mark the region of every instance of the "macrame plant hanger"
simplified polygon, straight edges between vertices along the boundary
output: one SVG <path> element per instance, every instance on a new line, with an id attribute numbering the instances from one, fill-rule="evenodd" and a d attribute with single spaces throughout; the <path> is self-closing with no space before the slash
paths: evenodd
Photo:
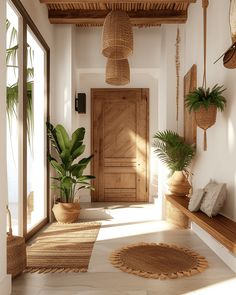
<path id="1" fill-rule="evenodd" d="M 202 0 L 203 14 L 203 26 L 204 44 L 204 63 L 203 78 L 202 87 L 205 88 L 206 88 L 206 65 L 207 47 L 207 10 L 209 3 L 209 1 L 207 0 Z M 204 150 L 207 150 L 207 136 L 206 132 L 209 127 L 205 127 L 207 128 L 202 128 L 204 131 Z"/>
<path id="2" fill-rule="evenodd" d="M 180 48 L 179 50 L 180 44 L 180 40 L 181 42 L 180 35 L 180 31 L 178 26 L 177 30 L 176 41 L 175 47 L 176 45 L 176 54 L 175 58 L 176 64 L 176 115 L 177 127 L 177 131 L 178 133 L 179 113 L 179 95 L 180 73 Z"/>

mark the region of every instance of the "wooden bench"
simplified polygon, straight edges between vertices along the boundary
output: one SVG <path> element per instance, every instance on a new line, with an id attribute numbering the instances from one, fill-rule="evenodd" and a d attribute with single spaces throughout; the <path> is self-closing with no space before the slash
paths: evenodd
<path id="1" fill-rule="evenodd" d="M 207 216 L 207 215 L 200 211 L 196 212 L 192 212 L 188 210 L 189 197 L 179 197 L 172 195 L 166 195 L 166 200 L 178 209 L 192 221 L 202 228 L 223 245 L 232 252 L 236 254 L 236 222 L 233 221 L 221 215 L 220 214 L 216 216 L 211 218 Z"/>

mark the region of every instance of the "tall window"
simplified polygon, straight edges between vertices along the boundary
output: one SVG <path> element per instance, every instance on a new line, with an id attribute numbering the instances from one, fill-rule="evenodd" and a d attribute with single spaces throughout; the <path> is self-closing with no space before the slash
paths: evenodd
<path id="1" fill-rule="evenodd" d="M 46 195 L 45 176 L 46 159 L 45 156 L 46 152 L 45 123 L 46 119 L 45 114 L 45 108 L 46 104 L 45 95 L 45 51 L 38 41 L 35 35 L 31 31 L 29 27 L 27 30 L 27 42 L 28 46 L 27 55 L 27 68 L 29 75 L 29 80 L 27 90 L 28 95 L 27 110 L 28 111 L 27 126 L 28 130 L 27 135 L 27 193 L 28 197 L 27 204 L 27 229 L 28 231 L 46 217 L 46 200 L 44 196 Z"/>
<path id="2" fill-rule="evenodd" d="M 46 123 L 48 115 L 48 101 L 49 49 L 47 45 L 19 0 L 10 0 L 7 5 L 7 18 L 6 23 L 7 45 L 6 62 L 7 60 L 7 115 L 8 119 L 7 130 L 7 149 L 9 205 L 12 214 L 13 228 L 14 234 L 22 234 L 27 238 L 30 236 L 48 221 L 48 208 L 47 204 L 48 186 L 48 179 L 47 150 Z"/>
<path id="3" fill-rule="evenodd" d="M 19 20 L 18 16 L 10 5 L 7 5 L 6 38 L 7 36 L 7 43 L 6 61 L 7 65 L 7 132 L 7 161 L 8 183 L 9 208 L 10 208 L 12 215 L 13 234 L 19 234 L 19 230 L 20 208 L 19 204 L 18 175 L 18 164 L 19 160 L 18 153 L 19 152 L 18 147 L 19 140 L 18 133 L 18 122 L 19 114 L 18 110 L 19 102 L 19 97 L 18 93 L 19 85 L 19 70 L 18 57 L 19 47 L 18 42 Z"/>

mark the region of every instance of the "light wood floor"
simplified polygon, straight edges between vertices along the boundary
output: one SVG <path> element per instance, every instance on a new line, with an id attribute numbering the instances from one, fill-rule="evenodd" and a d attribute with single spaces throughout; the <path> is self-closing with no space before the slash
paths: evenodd
<path id="1" fill-rule="evenodd" d="M 13 295 L 112 295 L 148 295 L 207 294 L 223 294 L 228 295 L 235 294 L 236 286 L 236 275 L 190 230 L 180 230 L 175 228 L 166 222 L 154 220 L 142 220 L 141 214 L 139 220 L 133 222 L 128 214 L 127 219 L 125 214 L 121 217 L 102 221 L 103 224 L 96 242 L 90 264 L 88 273 L 78 274 L 24 274 L 14 280 L 13 285 Z M 207 258 L 209 264 L 209 268 L 201 274 L 187 278 L 162 281 L 158 280 L 141 278 L 134 275 L 124 273 L 114 267 L 108 262 L 108 258 L 112 250 L 127 244 L 136 243 L 141 241 L 150 242 L 157 242 L 172 243 L 191 248 Z"/>

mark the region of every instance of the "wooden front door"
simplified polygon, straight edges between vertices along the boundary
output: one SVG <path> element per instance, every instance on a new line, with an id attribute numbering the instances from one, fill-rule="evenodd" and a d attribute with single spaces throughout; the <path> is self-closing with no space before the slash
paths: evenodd
<path id="1" fill-rule="evenodd" d="M 93 173 L 96 177 L 93 183 L 95 190 L 92 194 L 92 201 L 119 202 L 148 202 L 148 170 L 147 166 L 148 148 L 148 89 L 92 89 L 91 93 L 92 105 L 92 152 L 94 156 L 92 167 Z"/>

